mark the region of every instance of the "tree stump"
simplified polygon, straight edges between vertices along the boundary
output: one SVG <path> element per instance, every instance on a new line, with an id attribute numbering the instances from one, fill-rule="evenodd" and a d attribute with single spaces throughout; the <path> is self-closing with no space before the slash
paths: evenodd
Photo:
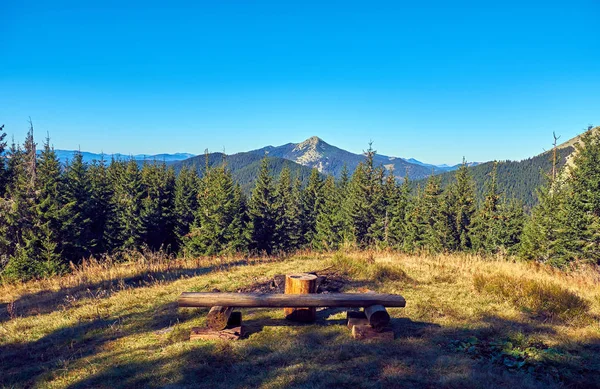
<path id="1" fill-rule="evenodd" d="M 295 274 L 286 275 L 285 290 L 285 294 L 307 294 L 316 293 L 317 287 L 317 275 L 306 273 L 299 273 Z M 290 320 L 302 322 L 312 322 L 316 320 L 316 307 L 303 307 L 301 308 L 284 308 L 285 317 Z"/>

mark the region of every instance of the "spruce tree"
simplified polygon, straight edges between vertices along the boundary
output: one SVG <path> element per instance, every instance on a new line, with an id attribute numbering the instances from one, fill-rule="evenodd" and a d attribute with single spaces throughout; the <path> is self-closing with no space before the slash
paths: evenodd
<path id="1" fill-rule="evenodd" d="M 217 255 L 223 253 L 233 253 L 245 250 L 245 223 L 242 194 L 239 186 L 235 185 L 231 174 L 224 164 L 218 167 L 207 167 L 202 180 L 202 184 L 198 196 L 198 208 L 195 216 L 195 220 L 190 232 L 185 240 L 186 252 L 191 255 Z"/>
<path id="2" fill-rule="evenodd" d="M 296 197 L 289 167 L 286 165 L 281 172 L 277 184 L 275 196 L 276 196 L 276 206 L 278 217 L 276 229 L 277 235 L 277 249 L 284 252 L 292 251 L 298 248 L 302 238 L 302 215 L 300 207 L 299 198 Z"/>
<path id="3" fill-rule="evenodd" d="M 276 203 L 275 190 L 269 167 L 269 162 L 266 156 L 261 162 L 261 166 L 257 180 L 249 202 L 248 209 L 250 222 L 249 229 L 249 235 L 251 243 L 251 248 L 259 252 L 273 253 L 277 248 L 277 243 L 276 230 L 278 217 Z"/>
<path id="4" fill-rule="evenodd" d="M 565 221 L 564 232 L 565 239 L 563 244 L 568 254 L 565 259 L 570 260 L 578 259 L 594 263 L 600 263 L 600 128 L 590 129 L 581 136 L 581 143 L 577 145 L 573 162 L 568 174 L 568 187 L 565 204 L 561 211 L 561 218 Z"/>
<path id="5" fill-rule="evenodd" d="M 65 168 L 65 186 L 63 194 L 63 202 L 69 208 L 68 217 L 63 226 L 65 241 L 64 239 L 63 254 L 67 260 L 75 262 L 79 261 L 86 257 L 90 256 L 92 252 L 90 245 L 92 236 L 91 231 L 92 218 L 90 202 L 92 193 L 91 185 L 89 180 L 87 163 L 83 162 L 83 156 L 81 152 L 75 152 L 73 159 Z"/>
<path id="6" fill-rule="evenodd" d="M 123 248 L 125 237 L 124 233 L 125 225 L 123 218 L 127 202 L 124 193 L 123 183 L 126 167 L 126 163 L 113 157 L 107 169 L 108 189 L 110 194 L 108 206 L 108 212 L 106 222 L 106 227 L 102 238 L 106 245 L 107 252 L 112 253 L 119 251 Z"/>
<path id="7" fill-rule="evenodd" d="M 30 121 L 30 126 L 22 149 L 14 145 L 11 147 L 9 168 L 10 176 L 10 181 L 8 189 L 8 194 L 10 198 L 10 209 L 6 216 L 7 222 L 7 234 L 10 244 L 8 252 L 8 262 L 3 271 L 3 276 L 9 279 L 26 279 L 43 276 L 43 268 L 40 263 L 41 244 L 40 239 L 40 225 L 37 217 L 36 174 L 36 166 L 37 162 L 36 149 L 33 133 L 33 126 Z"/>
<path id="8" fill-rule="evenodd" d="M 119 216 L 120 223 L 123 227 L 123 249 L 138 249 L 142 246 L 143 240 L 144 228 L 142 217 L 142 199 L 144 195 L 144 188 L 139 167 L 135 160 L 131 159 L 127 162 L 122 181 L 120 184 L 121 188 L 120 194 L 122 205 L 121 212 Z"/>
<path id="9" fill-rule="evenodd" d="M 406 175 L 397 193 L 395 201 L 389 203 L 389 221 L 388 236 L 389 246 L 398 249 L 402 249 L 404 245 L 405 239 L 407 232 L 407 217 L 410 201 L 410 182 L 407 174 Z"/>
<path id="10" fill-rule="evenodd" d="M 429 226 L 427 221 L 425 208 L 423 198 L 423 191 L 419 184 L 417 187 L 415 196 L 409 202 L 406 209 L 404 228 L 404 235 L 402 241 L 402 245 L 403 251 L 412 252 L 423 250 L 425 244 L 424 240 L 426 231 Z"/>
<path id="11" fill-rule="evenodd" d="M 1 125 L 0 128 L 0 199 L 3 198 L 6 192 L 8 184 L 8 167 L 6 162 L 7 156 L 5 155 L 6 151 L 7 143 L 5 140 L 6 134 L 4 131 L 4 125 Z"/>
<path id="12" fill-rule="evenodd" d="M 472 243 L 474 250 L 484 253 L 495 253 L 499 248 L 502 233 L 501 229 L 502 227 L 500 209 L 502 195 L 497 186 L 497 168 L 498 164 L 496 161 L 490 175 L 490 179 L 486 182 L 487 188 L 483 203 L 476 214 L 473 221 L 473 228 Z"/>
<path id="13" fill-rule="evenodd" d="M 470 174 L 465 159 L 455 174 L 455 181 L 446 189 L 445 204 L 444 212 L 449 226 L 450 235 L 447 237 L 445 245 L 447 249 L 452 250 L 468 251 L 472 248 L 471 235 L 472 222 L 476 211 L 476 201 L 475 184 Z"/>
<path id="14" fill-rule="evenodd" d="M 199 178 L 196 170 L 184 166 L 179 173 L 176 179 L 175 186 L 175 194 L 174 203 L 176 220 L 175 221 L 175 233 L 177 241 L 177 249 L 182 249 L 184 238 L 189 233 L 191 225 L 194 221 L 194 216 L 198 206 L 198 192 Z"/>
<path id="15" fill-rule="evenodd" d="M 334 176 L 328 176 L 325 181 L 322 189 L 323 201 L 322 206 L 317 216 L 316 227 L 316 233 L 314 239 L 314 246 L 319 249 L 324 250 L 337 250 L 344 241 L 344 236 L 345 228 L 342 210 L 341 192 L 340 188 L 336 187 Z"/>
<path id="16" fill-rule="evenodd" d="M 108 239 L 109 234 L 108 231 L 110 219 L 114 213 L 112 198 L 113 194 L 106 162 L 103 155 L 99 161 L 93 161 L 88 168 L 88 173 L 91 192 L 89 205 L 91 218 L 89 247 L 92 255 L 99 255 L 110 251 L 111 249 Z"/>
<path id="17" fill-rule="evenodd" d="M 448 221 L 443 211 L 444 206 L 443 202 L 441 185 L 438 177 L 431 175 L 428 180 L 422 194 L 421 201 L 424 223 L 423 245 L 427 250 L 435 252 L 440 252 L 444 250 L 445 246 L 445 239 L 448 235 Z"/>
<path id="18" fill-rule="evenodd" d="M 49 137 L 47 137 L 37 165 L 37 202 L 36 207 L 39 226 L 35 231 L 39 236 L 41 246 L 40 261 L 44 267 L 43 273 L 49 275 L 56 274 L 64 270 L 65 262 L 62 256 L 64 237 L 63 221 L 69 216 L 70 208 L 62 204 L 61 195 L 65 189 L 61 173 L 61 166 L 54 150 L 50 145 Z"/>
<path id="19" fill-rule="evenodd" d="M 165 163 L 159 164 L 155 162 L 153 163 L 144 163 L 140 173 L 142 182 L 143 192 L 140 214 L 142 235 L 141 240 L 145 245 L 154 250 L 162 249 L 167 250 L 172 249 L 175 242 L 174 228 L 175 220 L 174 200 L 175 182 L 174 170 L 167 168 Z"/>
<path id="20" fill-rule="evenodd" d="M 384 171 L 382 167 L 375 167 L 374 162 L 375 152 L 370 144 L 368 149 L 365 153 L 366 160 L 358 165 L 352 176 L 349 186 L 347 201 L 347 209 L 351 232 L 355 241 L 359 246 L 364 247 L 371 245 L 381 236 L 381 226 L 376 223 L 385 216 L 385 204 L 383 200 L 383 185 Z"/>
<path id="21" fill-rule="evenodd" d="M 301 199 L 302 209 L 302 227 L 303 243 L 307 245 L 312 245 L 315 233 L 316 233 L 316 222 L 317 216 L 322 205 L 322 191 L 323 181 L 319 172 L 316 168 L 313 168 L 309 177 L 308 182 L 302 193 Z"/>

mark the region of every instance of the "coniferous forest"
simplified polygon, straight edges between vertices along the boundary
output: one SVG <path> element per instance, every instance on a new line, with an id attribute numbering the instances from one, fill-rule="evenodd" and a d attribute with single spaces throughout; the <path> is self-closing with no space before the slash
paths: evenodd
<path id="1" fill-rule="evenodd" d="M 226 156 L 219 165 L 211 164 L 207 153 L 205 166 L 200 169 L 185 166 L 178 172 L 161 162 L 139 164 L 132 160 L 102 160 L 87 164 L 77 152 L 65 166 L 60 163 L 47 137 L 38 153 L 32 125 L 23 144 L 8 144 L 4 127 L 0 128 L 0 279 L 7 281 L 46 277 L 68 271 L 71 265 L 90 257 L 116 256 L 134 250 L 149 249 L 190 256 L 238 253 L 280 255 L 300 249 L 333 250 L 350 247 L 387 249 L 408 252 L 473 252 L 485 255 L 504 254 L 563 267 L 574 261 L 600 262 L 600 132 L 589 131 L 582 135 L 571 164 L 560 163 L 557 158 L 550 164 L 545 181 L 537 190 L 537 205 L 526 211 L 523 203 L 498 190 L 498 163 L 494 164 L 485 178 L 485 190 L 479 196 L 469 169 L 464 163 L 443 186 L 440 177 L 432 175 L 426 182 L 415 186 L 407 178 L 399 184 L 392 173 L 374 163 L 375 151 L 369 146 L 365 160 L 352 173 L 345 169 L 339 179 L 323 177 L 315 168 L 307 179 L 285 167 L 275 178 L 268 158 L 264 157 L 251 195 L 247 196 L 228 168 Z"/>

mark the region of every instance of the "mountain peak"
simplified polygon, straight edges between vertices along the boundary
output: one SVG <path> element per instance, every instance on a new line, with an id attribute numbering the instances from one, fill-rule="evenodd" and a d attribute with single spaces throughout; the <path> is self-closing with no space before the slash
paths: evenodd
<path id="1" fill-rule="evenodd" d="M 313 136 L 309 138 L 302 142 L 297 145 L 297 148 L 302 149 L 304 149 L 308 147 L 316 147 L 319 143 L 323 142 L 320 138 L 316 136 Z"/>

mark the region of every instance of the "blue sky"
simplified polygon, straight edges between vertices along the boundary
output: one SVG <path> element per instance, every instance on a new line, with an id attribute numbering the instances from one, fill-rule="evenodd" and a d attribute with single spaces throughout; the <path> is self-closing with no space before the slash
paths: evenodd
<path id="1" fill-rule="evenodd" d="M 550 147 L 553 130 L 567 140 L 589 124 L 600 124 L 600 33 L 597 28 L 600 5 L 596 0 L 552 1 L 453 2 L 251 1 L 161 2 L 129 2 L 125 7 L 119 2 L 77 2 L 26 1 L 0 2 L 0 122 L 20 141 L 27 130 L 27 118 L 31 116 L 41 139 L 48 131 L 56 148 L 100 152 L 142 153 L 224 151 L 229 153 L 299 141 L 314 135 L 348 151 L 361 152 L 370 140 L 381 154 L 415 158 L 431 163 L 458 163 L 464 155 L 468 160 L 523 159 Z"/>

